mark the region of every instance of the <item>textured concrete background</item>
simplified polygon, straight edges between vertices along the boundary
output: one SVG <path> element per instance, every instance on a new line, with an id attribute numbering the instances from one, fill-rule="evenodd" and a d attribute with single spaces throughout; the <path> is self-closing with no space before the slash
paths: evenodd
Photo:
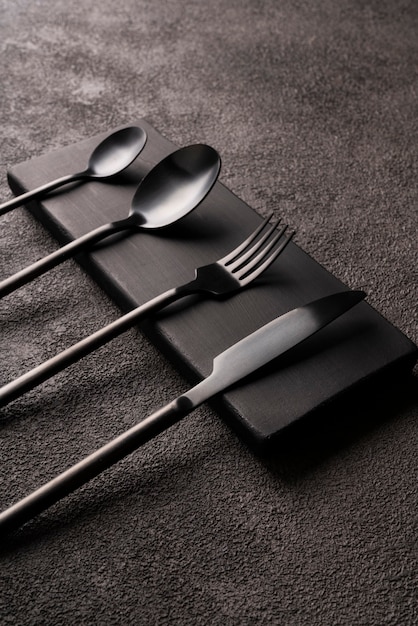
<path id="1" fill-rule="evenodd" d="M 417 343 L 417 290 L 417 3 L 405 1 L 320 0 L 313 4 L 283 0 L 145 1 L 0 0 L 1 169 L 0 198 L 10 197 L 5 174 L 11 165 L 144 116 L 177 145 L 205 141 L 219 150 L 223 160 L 221 180 L 262 215 L 272 209 L 297 230 L 297 244 L 349 286 L 367 290 L 369 303 Z M 336 432 L 323 446 L 305 444 L 272 464 L 255 457 L 206 406 L 104 475 L 19 531 L 1 551 L 0 622 L 22 626 L 70 624 L 351 625 L 410 625 L 418 623 L 416 538 L 417 414 L 416 374 L 410 386 L 395 388 L 377 420 L 364 414 L 367 427 Z M 0 501 L 2 509 L 184 390 L 187 384 L 138 332 L 133 330 L 1 411 Z M 0 302 L 0 382 L 5 382 L 117 317 L 119 311 L 75 263 L 69 262 Z M 53 239 L 21 207 L 0 219 L 0 270 L 5 277 L 57 247 Z"/>

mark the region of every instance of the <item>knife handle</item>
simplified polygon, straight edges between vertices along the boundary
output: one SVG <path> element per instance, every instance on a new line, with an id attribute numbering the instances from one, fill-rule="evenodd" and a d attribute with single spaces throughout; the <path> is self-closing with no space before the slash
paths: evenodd
<path id="1" fill-rule="evenodd" d="M 6 534 L 14 530 L 54 504 L 64 497 L 83 485 L 154 437 L 162 432 L 191 412 L 196 407 L 186 396 L 180 396 L 127 431 L 85 458 L 0 514 L 0 536 L 4 539 Z"/>

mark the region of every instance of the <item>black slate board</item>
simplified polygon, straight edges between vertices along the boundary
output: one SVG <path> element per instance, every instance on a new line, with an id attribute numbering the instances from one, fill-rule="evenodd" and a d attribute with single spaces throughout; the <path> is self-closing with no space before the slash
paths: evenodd
<path id="1" fill-rule="evenodd" d="M 417 357 L 416 346 L 364 301 L 327 328 L 288 355 L 217 399 L 214 405 L 224 418 L 253 446 L 264 447 L 291 426 L 329 406 L 347 392 L 360 388 L 381 374 L 402 372 L 412 367 Z M 158 233 L 140 232 L 102 244 L 91 253 L 76 258 L 124 311 L 145 302 L 165 290 L 188 281 L 193 277 L 195 267 L 214 261 L 234 247 L 254 229 L 261 219 L 254 211 L 218 182 L 211 193 L 198 209 L 176 226 Z M 143 325 L 144 332 L 195 382 L 210 372 L 213 357 L 239 339 L 286 311 L 346 287 L 292 242 L 283 254 L 255 285 L 224 301 L 208 300 L 193 301 L 193 305 L 175 304 L 159 314 L 158 318 Z M 144 151 L 131 167 L 115 181 L 74 185 L 28 207 L 62 244 L 104 223 L 126 217 L 136 186 L 153 165 L 177 147 L 164 138 L 145 120 L 135 122 L 147 131 L 148 141 Z M 91 151 L 104 134 L 12 167 L 8 175 L 9 183 L 14 193 L 21 193 L 62 175 L 85 168 Z"/>

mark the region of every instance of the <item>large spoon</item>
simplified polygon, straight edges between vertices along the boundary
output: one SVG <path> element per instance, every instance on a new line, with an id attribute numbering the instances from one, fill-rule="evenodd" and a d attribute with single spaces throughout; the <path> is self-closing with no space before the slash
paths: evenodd
<path id="1" fill-rule="evenodd" d="M 221 164 L 220 158 L 216 150 L 204 144 L 195 144 L 177 150 L 158 163 L 144 178 L 139 185 L 133 198 L 130 211 L 127 218 L 100 226 L 66 245 L 10 277 L 0 282 L 0 297 L 6 295 L 69 258 L 81 250 L 117 232 L 133 229 L 161 229 L 176 222 L 197 207 L 210 191 L 217 179 Z"/>
<path id="2" fill-rule="evenodd" d="M 133 126 L 116 131 L 103 140 L 94 150 L 89 159 L 87 168 L 83 171 L 64 176 L 18 196 L 0 205 L 0 215 L 4 215 L 11 210 L 26 203 L 30 200 L 41 197 L 48 192 L 71 182 L 79 180 L 84 181 L 109 178 L 118 174 L 128 167 L 136 158 L 144 147 L 147 139 L 146 133 L 142 128 Z"/>

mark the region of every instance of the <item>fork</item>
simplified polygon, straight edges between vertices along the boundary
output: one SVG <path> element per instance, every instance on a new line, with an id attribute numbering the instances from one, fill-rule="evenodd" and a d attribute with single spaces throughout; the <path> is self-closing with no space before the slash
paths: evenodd
<path id="1" fill-rule="evenodd" d="M 195 278 L 191 281 L 175 288 L 170 289 L 131 311 L 26 373 L 0 388 L 0 406 L 3 406 L 69 366 L 130 328 L 143 318 L 188 295 L 196 294 L 218 298 L 230 295 L 244 288 L 264 272 L 283 251 L 295 233 L 287 232 L 287 224 L 278 230 L 279 220 L 273 224 L 269 223 L 274 213 L 271 213 L 249 237 L 228 254 L 214 263 L 200 267 L 195 270 Z"/>

